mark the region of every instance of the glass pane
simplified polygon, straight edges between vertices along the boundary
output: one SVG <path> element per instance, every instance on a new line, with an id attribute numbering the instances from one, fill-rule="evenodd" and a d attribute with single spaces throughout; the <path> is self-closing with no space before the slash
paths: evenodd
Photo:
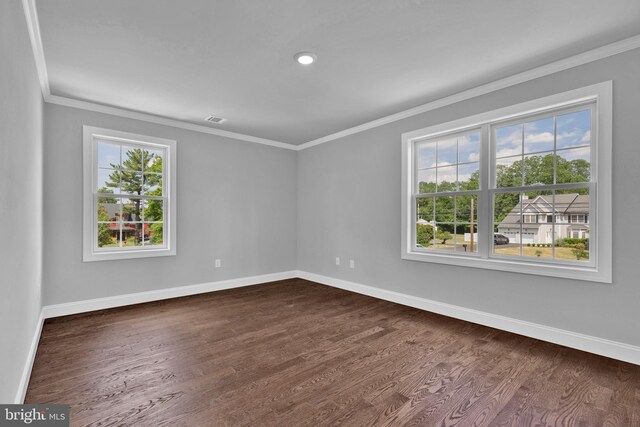
<path id="1" fill-rule="evenodd" d="M 418 187 L 417 189 L 418 193 L 432 193 L 436 192 L 436 169 L 426 169 L 418 171 Z"/>
<path id="2" fill-rule="evenodd" d="M 471 164 L 458 165 L 458 176 L 459 186 L 460 190 L 476 190 L 480 188 L 479 183 L 479 163 L 469 163 Z"/>
<path id="3" fill-rule="evenodd" d="M 554 184 L 554 157 L 552 153 L 540 153 L 542 154 L 529 155 L 525 156 L 524 163 L 524 185 L 533 185 Z"/>
<path id="4" fill-rule="evenodd" d="M 437 168 L 437 192 L 453 191 L 457 190 L 457 166 L 453 165 L 454 166 L 449 166 Z"/>
<path id="5" fill-rule="evenodd" d="M 122 147 L 122 168 L 128 170 L 142 172 L 143 168 L 143 149 L 124 145 Z"/>
<path id="6" fill-rule="evenodd" d="M 131 171 L 121 171 L 121 194 L 130 194 L 141 195 L 143 190 L 143 174 Z"/>
<path id="7" fill-rule="evenodd" d="M 455 232 L 455 225 L 452 223 L 436 223 L 436 235 L 432 242 L 431 248 L 438 250 L 453 252 L 455 247 L 455 241 L 456 237 Z"/>
<path id="8" fill-rule="evenodd" d="M 496 159 L 496 173 L 495 182 L 496 188 L 513 187 L 517 187 L 522 186 L 523 182 L 522 167 L 522 156 L 515 156 L 504 158 Z"/>
<path id="9" fill-rule="evenodd" d="M 590 159 L 590 147 L 582 147 L 584 148 L 579 148 L 557 151 L 556 160 L 556 168 L 557 172 L 556 183 L 582 182 L 589 182 L 591 174 L 590 173 L 591 166 Z"/>
<path id="10" fill-rule="evenodd" d="M 499 127 L 495 129 L 495 148 L 496 158 L 508 157 L 520 154 L 522 154 L 522 139 L 523 125 L 521 124 L 503 127 Z"/>
<path id="11" fill-rule="evenodd" d="M 143 231 L 143 223 L 122 223 L 122 232 L 123 236 L 122 239 L 125 246 L 130 246 L 134 247 L 143 245 L 142 241 Z"/>
<path id="12" fill-rule="evenodd" d="M 115 222 L 111 223 L 97 223 L 97 243 L 98 247 L 115 247 L 119 246 L 119 223 Z"/>
<path id="13" fill-rule="evenodd" d="M 143 190 L 145 195 L 162 196 L 162 175 L 158 174 L 150 173 L 145 173 L 143 176 Z"/>
<path id="14" fill-rule="evenodd" d="M 437 165 L 440 166 L 452 165 L 457 163 L 457 137 L 452 138 L 440 141 L 437 142 Z"/>
<path id="15" fill-rule="evenodd" d="M 151 172 L 162 173 L 163 171 L 162 165 L 163 165 L 164 154 L 164 150 L 158 149 L 145 149 L 144 156 L 145 154 L 145 164 L 144 168 L 145 172 Z"/>
<path id="16" fill-rule="evenodd" d="M 122 199 L 122 221 L 129 222 L 137 222 L 142 220 L 142 214 L 143 204 L 141 199 L 135 198 L 128 199 Z"/>
<path id="17" fill-rule="evenodd" d="M 417 145 L 417 164 L 418 169 L 430 168 L 436 166 L 436 142 L 428 142 Z"/>
<path id="18" fill-rule="evenodd" d="M 553 258 L 553 224 L 547 222 L 548 216 L 553 214 L 554 210 L 553 206 L 554 198 L 550 191 L 545 192 L 528 192 L 522 195 L 523 199 L 522 204 L 522 215 L 520 219 L 522 226 L 522 232 L 520 240 L 522 244 L 522 256 L 526 257 L 543 258 Z"/>
<path id="19" fill-rule="evenodd" d="M 556 149 L 581 146 L 590 144 L 591 140 L 591 110 L 589 109 L 564 115 L 557 116 L 557 123 L 556 128 L 557 136 Z"/>
<path id="20" fill-rule="evenodd" d="M 120 206 L 117 199 L 113 198 L 107 198 L 99 197 L 97 203 L 97 221 L 108 222 L 115 222 L 119 221 L 120 213 Z"/>
<path id="21" fill-rule="evenodd" d="M 524 153 L 534 153 L 554 150 L 554 121 L 553 117 L 543 119 L 530 122 L 524 124 Z"/>
<path id="22" fill-rule="evenodd" d="M 434 220 L 434 197 L 430 197 L 426 198 L 416 198 L 416 217 L 419 222 L 421 220 L 430 222 Z"/>
<path id="23" fill-rule="evenodd" d="M 458 163 L 471 162 L 479 162 L 480 158 L 480 134 L 477 132 L 466 135 L 458 137 Z"/>
<path id="24" fill-rule="evenodd" d="M 494 253 L 501 255 L 509 255 L 520 256 L 520 222 L 521 218 L 520 213 L 520 200 L 521 194 L 517 192 L 509 192 L 505 193 L 497 193 L 494 197 Z"/>
<path id="25" fill-rule="evenodd" d="M 455 221 L 454 214 L 454 198 L 451 196 L 446 196 L 444 197 L 435 197 L 435 218 L 437 223 L 444 222 L 448 222 L 452 223 Z M 453 232 L 453 228 L 449 231 Z"/>
<path id="26" fill-rule="evenodd" d="M 145 246 L 152 245 L 163 245 L 163 223 L 144 223 L 144 239 L 143 243 Z"/>
<path id="27" fill-rule="evenodd" d="M 476 223 L 478 220 L 478 195 L 465 195 L 463 196 L 456 196 L 455 200 L 456 204 L 456 222 L 467 223 Z"/>
<path id="28" fill-rule="evenodd" d="M 591 199 L 588 188 L 564 190 L 557 191 L 555 197 L 556 222 L 555 227 L 555 258 L 559 259 L 585 261 L 589 261 L 589 245 L 590 223 L 589 211 Z"/>
<path id="29" fill-rule="evenodd" d="M 456 224 L 455 247 L 455 252 L 460 253 L 478 253 L 478 224 L 463 224 L 459 223 Z"/>
<path id="30" fill-rule="evenodd" d="M 163 219 L 164 204 L 163 200 L 143 200 L 144 221 L 150 221 L 148 222 L 157 221 L 162 221 Z"/>
<path id="31" fill-rule="evenodd" d="M 118 168 L 120 165 L 120 146 L 116 144 L 111 144 L 103 142 L 99 142 L 97 147 L 98 159 L 98 168 Z"/>
<path id="32" fill-rule="evenodd" d="M 98 169 L 97 192 L 99 193 L 103 193 L 120 194 L 120 172 L 116 170 L 110 169 Z"/>

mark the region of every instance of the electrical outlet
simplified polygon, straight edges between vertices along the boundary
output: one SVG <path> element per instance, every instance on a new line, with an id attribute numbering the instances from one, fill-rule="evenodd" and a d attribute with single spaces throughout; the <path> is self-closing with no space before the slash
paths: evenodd
<path id="1" fill-rule="evenodd" d="M 336 257 L 335 259 L 335 263 L 338 267 L 341 263 L 340 257 Z"/>
<path id="2" fill-rule="evenodd" d="M 350 268 L 354 269 L 355 267 L 355 262 L 352 258 L 352 260 L 350 260 Z"/>
<path id="3" fill-rule="evenodd" d="M 221 259 L 215 259 L 215 268 L 220 268 L 221 266 Z"/>

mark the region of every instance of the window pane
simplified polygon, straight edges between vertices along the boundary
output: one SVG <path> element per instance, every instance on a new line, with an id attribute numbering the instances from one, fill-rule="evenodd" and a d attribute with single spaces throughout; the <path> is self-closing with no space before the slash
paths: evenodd
<path id="1" fill-rule="evenodd" d="M 97 192 L 100 193 L 105 193 L 120 194 L 120 172 L 116 170 L 110 169 L 98 169 Z"/>
<path id="2" fill-rule="evenodd" d="M 523 185 L 522 164 L 522 156 L 515 156 L 504 158 L 496 159 L 496 172 L 495 183 L 497 188 L 512 187 L 519 187 Z"/>
<path id="3" fill-rule="evenodd" d="M 527 185 L 554 184 L 554 157 L 552 153 L 543 154 L 527 155 L 524 160 L 524 184 Z"/>
<path id="4" fill-rule="evenodd" d="M 495 129 L 495 148 L 496 158 L 508 157 L 516 155 L 522 154 L 522 139 L 523 125 L 519 124 L 505 127 L 499 127 Z"/>
<path id="5" fill-rule="evenodd" d="M 469 163 L 471 164 L 459 165 L 458 168 L 458 176 L 459 186 L 460 190 L 476 190 L 480 188 L 479 183 L 479 173 L 480 163 Z"/>
<path id="6" fill-rule="evenodd" d="M 457 163 L 457 138 L 452 138 L 440 141 L 437 142 L 437 165 L 440 166 L 452 165 Z"/>
<path id="7" fill-rule="evenodd" d="M 141 173 L 130 171 L 121 171 L 121 194 L 130 194 L 141 195 L 143 190 L 143 184 L 142 180 L 143 176 Z"/>
<path id="8" fill-rule="evenodd" d="M 526 257 L 543 258 L 552 258 L 553 254 L 553 225 L 546 222 L 547 216 L 553 213 L 554 196 L 550 190 L 545 192 L 527 192 L 522 195 L 522 215 L 521 219 L 522 227 L 522 232 L 520 240 L 522 244 L 522 256 Z"/>
<path id="9" fill-rule="evenodd" d="M 428 221 L 430 222 L 434 220 L 434 197 L 428 197 L 426 198 L 416 198 L 416 216 L 418 221 L 421 220 Z"/>
<path id="10" fill-rule="evenodd" d="M 454 214 L 454 198 L 451 196 L 447 196 L 443 197 L 435 197 L 435 214 L 436 222 L 448 222 L 452 223 L 455 221 Z M 453 232 L 453 228 L 449 231 Z"/>
<path id="11" fill-rule="evenodd" d="M 452 223 L 436 223 L 436 235 L 430 248 L 442 251 L 446 251 L 453 252 L 455 247 L 455 225 Z"/>
<path id="12" fill-rule="evenodd" d="M 418 171 L 418 187 L 417 189 L 418 193 L 432 193 L 436 192 L 436 169 L 426 169 Z"/>
<path id="13" fill-rule="evenodd" d="M 478 227 L 477 223 L 472 224 L 468 224 L 456 223 L 455 248 L 455 253 L 478 253 Z"/>
<path id="14" fill-rule="evenodd" d="M 122 145 L 122 168 L 126 170 L 142 172 L 143 168 L 143 149 L 124 145 Z"/>
<path id="15" fill-rule="evenodd" d="M 494 254 L 519 256 L 520 254 L 520 206 L 520 200 L 521 194 L 517 192 L 509 192 L 505 193 L 497 193 L 494 197 Z"/>
<path id="16" fill-rule="evenodd" d="M 534 153 L 554 150 L 554 121 L 553 117 L 543 119 L 530 122 L 524 124 L 524 153 Z"/>
<path id="17" fill-rule="evenodd" d="M 148 222 L 157 221 L 163 221 L 164 204 L 163 200 L 143 200 L 144 221 L 150 221 Z"/>
<path id="18" fill-rule="evenodd" d="M 97 223 L 97 240 L 98 247 L 115 247 L 119 246 L 119 237 L 120 233 L 119 228 L 119 222 L 114 222 L 110 223 Z"/>
<path id="19" fill-rule="evenodd" d="M 455 196 L 456 210 L 456 222 L 468 223 L 477 222 L 478 218 L 478 195 L 466 195 L 462 196 Z"/>
<path id="20" fill-rule="evenodd" d="M 162 245 L 164 244 L 163 231 L 163 223 L 144 223 L 144 231 L 145 237 L 143 242 L 145 246 Z"/>
<path id="21" fill-rule="evenodd" d="M 418 169 L 430 168 L 436 166 L 436 142 L 428 142 L 417 145 L 417 164 Z"/>
<path id="22" fill-rule="evenodd" d="M 147 195 L 162 196 L 162 175 L 158 174 L 150 173 L 144 173 L 143 176 L 143 194 Z"/>
<path id="23" fill-rule="evenodd" d="M 582 148 L 569 149 L 557 151 L 556 164 L 557 175 L 556 180 L 557 183 L 581 182 L 589 182 L 591 174 L 590 172 L 591 166 L 590 147 L 584 147 Z"/>
<path id="24" fill-rule="evenodd" d="M 138 198 L 131 198 L 127 199 L 122 199 L 122 221 L 129 222 L 137 222 L 142 220 L 142 211 L 143 207 L 142 200 Z"/>
<path id="25" fill-rule="evenodd" d="M 452 166 L 441 167 L 437 168 L 437 192 L 453 191 L 457 190 L 457 166 Z"/>
<path id="26" fill-rule="evenodd" d="M 122 238 L 124 246 L 131 247 L 143 246 L 142 240 L 143 232 L 143 224 L 138 222 L 139 223 L 122 223 Z"/>
<path id="27" fill-rule="evenodd" d="M 97 217 L 97 221 L 108 222 L 119 221 L 120 213 L 120 206 L 117 199 L 113 198 L 107 198 L 99 197 L 97 203 L 97 207 L 96 211 Z"/>
<path id="28" fill-rule="evenodd" d="M 144 153 L 145 159 L 144 171 L 149 172 L 162 173 L 163 169 L 164 151 L 157 149 L 146 149 Z"/>
<path id="29" fill-rule="evenodd" d="M 480 159 L 480 134 L 477 132 L 475 132 L 470 134 L 458 137 L 458 163 L 471 162 L 478 162 Z"/>
<path id="30" fill-rule="evenodd" d="M 98 163 L 98 168 L 118 168 L 120 165 L 120 146 L 116 144 L 111 144 L 103 142 L 99 142 L 97 147 Z"/>
<path id="31" fill-rule="evenodd" d="M 585 261 L 589 261 L 589 239 L 591 224 L 589 216 L 589 211 L 591 200 L 588 188 L 564 190 L 557 191 L 555 197 L 556 222 L 555 229 L 555 241 L 556 247 L 555 254 L 555 258 L 559 259 Z"/>
<path id="32" fill-rule="evenodd" d="M 591 109 L 581 111 L 557 116 L 557 138 L 556 149 L 581 146 L 590 144 L 591 140 Z"/>

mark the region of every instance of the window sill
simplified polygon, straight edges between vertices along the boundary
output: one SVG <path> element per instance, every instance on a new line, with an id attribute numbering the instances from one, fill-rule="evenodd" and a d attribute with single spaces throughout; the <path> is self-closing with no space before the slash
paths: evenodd
<path id="1" fill-rule="evenodd" d="M 520 260 L 511 260 L 491 258 L 481 258 L 476 255 L 457 255 L 419 252 L 403 252 L 401 258 L 405 260 L 427 262 L 467 267 L 514 272 L 518 273 L 588 281 L 604 283 L 612 283 L 611 271 L 605 271 L 589 266 L 580 266 L 554 265 L 552 264 L 527 262 Z"/>
<path id="2" fill-rule="evenodd" d="M 163 248 L 158 249 L 135 250 L 117 251 L 103 251 L 87 253 L 83 254 L 83 262 L 118 260 L 128 259 L 147 258 L 155 257 L 172 256 L 176 255 L 175 249 Z"/>

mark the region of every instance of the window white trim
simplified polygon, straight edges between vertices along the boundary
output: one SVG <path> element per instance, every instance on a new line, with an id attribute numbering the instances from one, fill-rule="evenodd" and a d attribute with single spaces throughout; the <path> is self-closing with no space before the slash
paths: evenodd
<path id="1" fill-rule="evenodd" d="M 402 134 L 402 186 L 401 259 L 431 262 L 463 266 L 609 283 L 612 282 L 612 81 L 602 83 L 550 96 Z M 542 112 L 596 101 L 594 122 L 596 126 L 592 130 L 597 136 L 592 158 L 593 181 L 587 185 L 597 187 L 596 195 L 591 202 L 593 206 L 589 221 L 592 225 L 591 239 L 595 241 L 591 248 L 593 262 L 583 265 L 557 264 L 535 260 L 506 259 L 489 256 L 489 239 L 491 235 L 491 210 L 488 202 L 491 196 L 488 186 L 492 160 L 488 125 Z M 481 185 L 479 200 L 480 233 L 484 234 L 484 244 L 479 245 L 478 256 L 469 256 L 422 251 L 414 247 L 414 229 L 415 207 L 413 202 L 414 152 L 414 141 L 465 131 L 474 128 L 482 128 L 480 165 Z"/>
<path id="2" fill-rule="evenodd" d="M 83 126 L 83 262 L 177 255 L 176 254 L 176 164 L 176 141 L 172 140 L 88 126 Z M 119 248 L 111 250 L 97 247 L 96 219 L 95 206 L 96 208 L 95 192 L 97 176 L 97 139 L 104 140 L 112 140 L 119 143 L 128 143 L 166 148 L 166 158 L 164 162 L 163 178 L 164 194 L 166 194 L 167 206 L 164 213 L 165 231 L 165 238 L 162 246 Z"/>

